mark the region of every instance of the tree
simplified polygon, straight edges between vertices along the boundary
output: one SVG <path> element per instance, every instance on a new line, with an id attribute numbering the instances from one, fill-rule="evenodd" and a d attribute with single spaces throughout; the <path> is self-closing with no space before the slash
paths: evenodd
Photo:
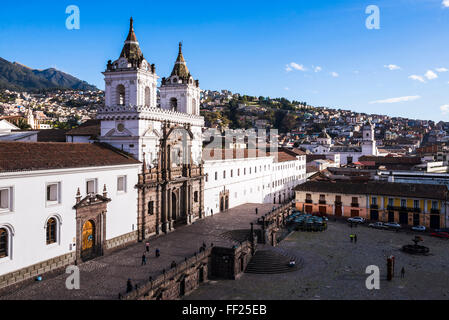
<path id="1" fill-rule="evenodd" d="M 30 130 L 31 128 L 31 127 L 24 118 L 20 118 L 17 123 L 17 127 L 18 127 L 22 130 Z"/>

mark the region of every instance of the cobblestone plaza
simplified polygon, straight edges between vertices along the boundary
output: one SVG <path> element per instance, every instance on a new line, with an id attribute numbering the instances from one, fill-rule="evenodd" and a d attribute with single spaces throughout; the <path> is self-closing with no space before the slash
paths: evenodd
<path id="1" fill-rule="evenodd" d="M 392 231 L 376 230 L 362 226 L 351 229 L 345 221 L 330 222 L 326 232 L 318 233 L 295 232 L 279 244 L 280 248 L 303 260 L 303 267 L 296 272 L 273 275 L 264 275 L 244 274 L 238 281 L 225 281 L 211 282 L 201 287 L 185 299 L 237 300 L 242 299 L 307 300 L 346 299 L 350 300 L 383 299 L 391 300 L 408 299 L 449 299 L 449 258 L 448 251 L 449 241 L 423 236 L 425 246 L 430 248 L 430 256 L 414 256 L 404 253 L 400 249 L 405 244 L 411 244 L 415 234 L 403 231 L 398 233 Z M 378 265 L 381 273 L 380 290 L 368 290 L 364 284 L 368 276 L 365 272 L 368 265 Z M 387 257 L 391 255 L 395 256 L 395 277 L 392 282 L 387 282 Z M 358 243 L 351 243 L 349 236 L 352 232 L 358 236 Z M 401 280 L 400 273 L 403 266 L 405 270 L 405 277 Z"/>

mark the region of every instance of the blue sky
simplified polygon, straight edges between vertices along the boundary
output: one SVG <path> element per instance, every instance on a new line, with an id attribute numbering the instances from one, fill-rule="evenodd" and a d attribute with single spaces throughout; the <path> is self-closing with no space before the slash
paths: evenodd
<path id="1" fill-rule="evenodd" d="M 183 41 L 186 60 L 193 76 L 199 79 L 202 89 L 225 89 L 257 96 L 283 97 L 305 101 L 316 106 L 339 107 L 356 111 L 414 118 L 449 121 L 449 26 L 449 0 L 338 0 L 222 1 L 112 1 L 30 1 L 16 0 L 2 3 L 0 14 L 0 57 L 36 68 L 55 67 L 103 88 L 103 72 L 108 60 L 118 58 L 128 31 L 130 15 L 134 17 L 136 33 L 146 59 L 155 64 L 160 77 L 169 75 L 177 54 L 178 41 Z M 70 4 L 80 7 L 81 30 L 66 30 L 65 23 L 67 18 L 66 9 Z M 368 30 L 364 24 L 368 16 L 364 11 L 368 5 L 377 5 L 380 10 L 380 30 Z"/>

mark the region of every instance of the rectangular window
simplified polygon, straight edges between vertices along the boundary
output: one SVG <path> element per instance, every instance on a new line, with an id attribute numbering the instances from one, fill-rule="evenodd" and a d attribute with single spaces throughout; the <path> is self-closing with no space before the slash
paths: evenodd
<path id="1" fill-rule="evenodd" d="M 223 171 L 223 179 L 226 179 L 226 171 Z"/>
<path id="2" fill-rule="evenodd" d="M 233 176 L 233 170 L 231 170 L 231 179 Z"/>
<path id="3" fill-rule="evenodd" d="M 199 195 L 198 191 L 195 191 L 194 194 L 194 202 L 196 202 L 196 204 L 199 200 Z"/>
<path id="4" fill-rule="evenodd" d="M 388 201 L 388 206 L 392 206 L 390 207 L 394 206 L 394 199 L 393 198 L 389 198 Z"/>
<path id="5" fill-rule="evenodd" d="M 57 183 L 47 184 L 46 197 L 47 202 L 55 202 L 59 201 L 58 191 L 59 187 L 59 184 Z"/>
<path id="6" fill-rule="evenodd" d="M 416 209 L 420 207 L 419 200 L 414 200 L 414 208 Z"/>
<path id="7" fill-rule="evenodd" d="M 237 174 L 238 172 L 238 176 L 240 176 L 240 169 L 238 169 Z"/>
<path id="8" fill-rule="evenodd" d="M 432 205 L 431 209 L 436 210 L 438 209 L 438 201 L 432 201 L 431 207 Z"/>
<path id="9" fill-rule="evenodd" d="M 372 197 L 372 205 L 377 205 L 377 197 Z"/>
<path id="10" fill-rule="evenodd" d="M 96 194 L 97 192 L 96 187 L 96 179 L 90 179 L 92 180 L 87 180 L 86 185 L 87 194 Z"/>
<path id="11" fill-rule="evenodd" d="M 406 200 L 405 199 L 401 199 L 401 206 L 402 208 L 406 208 Z"/>
<path id="12" fill-rule="evenodd" d="M 119 176 L 117 179 L 117 191 L 120 192 L 126 192 L 126 176 Z"/>
<path id="13" fill-rule="evenodd" d="M 150 215 L 154 215 L 154 201 L 150 201 L 148 205 L 148 214 Z"/>
<path id="14" fill-rule="evenodd" d="M 0 210 L 9 210 L 10 208 L 10 189 L 0 189 Z"/>

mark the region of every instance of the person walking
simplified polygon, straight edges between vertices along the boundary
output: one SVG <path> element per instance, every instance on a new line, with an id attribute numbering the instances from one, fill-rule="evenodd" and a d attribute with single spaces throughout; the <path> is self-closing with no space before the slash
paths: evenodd
<path id="1" fill-rule="evenodd" d="M 353 242 L 353 238 L 354 239 L 352 234 L 351 233 L 350 238 L 351 244 Z"/>
<path id="2" fill-rule="evenodd" d="M 146 265 L 146 257 L 145 252 L 142 256 L 142 260 L 141 265 L 143 265 L 141 266 Z"/>
<path id="3" fill-rule="evenodd" d="M 133 289 L 132 283 L 130 278 L 129 280 L 128 278 L 127 282 L 127 286 L 126 293 L 130 293 Z"/>
<path id="4" fill-rule="evenodd" d="M 354 238 L 354 243 L 357 243 L 357 236 L 355 233 Z"/>
<path id="5" fill-rule="evenodd" d="M 402 267 L 401 272 L 401 278 L 404 278 L 405 276 L 405 269 L 406 268 Z"/>
<path id="6" fill-rule="evenodd" d="M 148 252 L 149 254 L 150 250 L 150 243 L 148 242 L 147 241 L 145 247 L 146 245 L 146 252 Z"/>
<path id="7" fill-rule="evenodd" d="M 156 258 L 159 258 L 160 256 L 160 250 L 157 248 L 155 252 Z"/>
<path id="8" fill-rule="evenodd" d="M 256 215 L 258 215 L 258 208 L 256 208 L 255 211 Z"/>

